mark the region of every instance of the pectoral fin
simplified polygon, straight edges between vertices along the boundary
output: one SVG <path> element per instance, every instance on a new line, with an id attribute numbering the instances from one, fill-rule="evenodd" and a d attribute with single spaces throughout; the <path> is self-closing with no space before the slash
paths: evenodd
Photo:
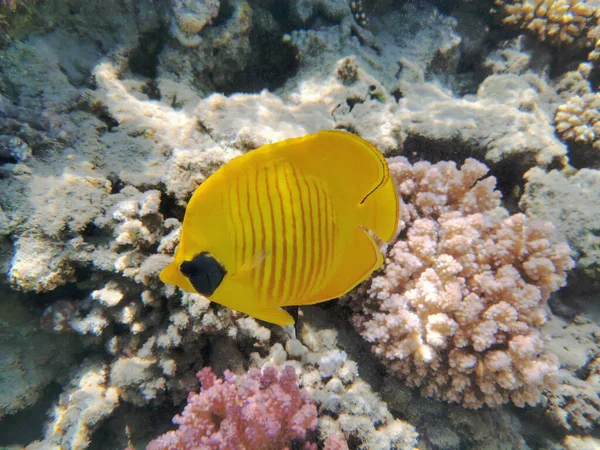
<path id="1" fill-rule="evenodd" d="M 240 266 L 238 270 L 230 275 L 232 278 L 243 279 L 250 277 L 255 269 L 265 262 L 266 259 L 269 254 L 262 250 L 257 251 L 250 259 Z"/>

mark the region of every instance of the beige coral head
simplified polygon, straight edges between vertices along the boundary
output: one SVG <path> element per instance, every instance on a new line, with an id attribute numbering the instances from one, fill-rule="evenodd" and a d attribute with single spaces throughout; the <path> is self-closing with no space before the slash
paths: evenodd
<path id="1" fill-rule="evenodd" d="M 394 244 L 388 253 L 382 274 L 372 279 L 367 298 L 358 299 L 352 304 L 358 310 L 352 321 L 389 369 L 411 386 L 419 387 L 423 395 L 458 403 L 466 407 L 496 406 L 512 400 L 518 406 L 537 403 L 543 389 L 552 387 L 558 368 L 557 359 L 544 353 L 544 341 L 539 330 L 547 318 L 545 303 L 551 293 L 565 284 L 567 272 L 573 265 L 567 244 L 552 244 L 553 227 L 547 222 L 535 221 L 522 214 L 510 215 L 500 204 L 500 194 L 494 189 L 495 179 L 485 177 L 488 168 L 474 160 L 467 160 L 459 170 L 453 162 L 411 164 L 401 157 L 389 166 L 405 203 L 405 237 Z"/>

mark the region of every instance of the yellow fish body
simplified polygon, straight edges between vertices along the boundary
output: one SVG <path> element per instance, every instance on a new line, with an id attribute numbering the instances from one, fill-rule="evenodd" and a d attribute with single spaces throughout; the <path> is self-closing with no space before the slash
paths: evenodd
<path id="1" fill-rule="evenodd" d="M 317 133 L 264 146 L 236 158 L 223 166 L 197 188 L 187 207 L 182 228 L 181 240 L 173 261 L 160 273 L 163 283 L 176 285 L 187 291 L 204 295 L 215 302 L 265 321 L 281 325 L 294 324 L 293 318 L 281 306 L 314 304 L 342 296 L 371 275 L 383 263 L 383 257 L 371 232 L 384 241 L 392 240 L 397 230 L 399 215 L 399 198 L 384 157 L 373 145 L 353 134 L 341 131 L 322 131 Z"/>

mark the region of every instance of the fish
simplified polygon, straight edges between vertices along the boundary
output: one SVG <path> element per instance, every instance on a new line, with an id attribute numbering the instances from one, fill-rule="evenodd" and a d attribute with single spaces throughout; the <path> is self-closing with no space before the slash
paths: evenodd
<path id="1" fill-rule="evenodd" d="M 186 208 L 180 238 L 173 261 L 160 272 L 160 281 L 203 296 L 210 300 L 263 321 L 279 325 L 292 325 L 295 319 L 282 307 L 310 305 L 341 297 L 353 289 L 380 267 L 384 259 L 380 247 L 382 242 L 390 242 L 397 235 L 400 212 L 399 197 L 384 156 L 375 146 L 355 134 L 339 130 L 328 130 L 263 146 L 233 159 L 221 167 L 196 188 Z"/>

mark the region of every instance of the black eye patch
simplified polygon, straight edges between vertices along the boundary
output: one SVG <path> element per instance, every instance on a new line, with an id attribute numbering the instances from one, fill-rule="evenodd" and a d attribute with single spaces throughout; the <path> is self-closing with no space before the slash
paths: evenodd
<path id="1" fill-rule="evenodd" d="M 203 252 L 197 255 L 190 261 L 183 261 L 179 268 L 180 272 L 189 279 L 192 285 L 197 292 L 207 297 L 211 296 L 219 286 L 227 272 L 223 266 L 211 255 L 207 252 Z"/>

